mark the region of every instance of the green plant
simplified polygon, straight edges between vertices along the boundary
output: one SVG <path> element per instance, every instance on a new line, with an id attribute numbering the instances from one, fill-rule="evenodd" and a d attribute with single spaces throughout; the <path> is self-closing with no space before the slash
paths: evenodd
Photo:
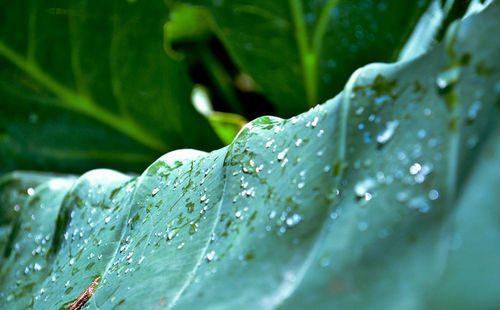
<path id="1" fill-rule="evenodd" d="M 439 36 L 439 25 L 420 24 L 426 31 L 414 32 L 412 39 L 429 43 L 425 46 L 406 44 L 399 63 L 367 65 L 352 74 L 341 93 L 326 102 L 290 119 L 265 116 L 248 123 L 230 145 L 210 153 L 191 150 L 172 151 L 152 163 L 139 177 L 102 169 L 89 172 L 80 177 L 34 173 L 10 173 L 0 179 L 2 204 L 1 267 L 0 305 L 16 309 L 64 309 L 99 278 L 99 284 L 85 308 L 123 309 L 262 308 L 302 309 L 306 308 L 373 309 L 493 309 L 500 301 L 497 293 L 500 228 L 496 189 L 500 185 L 499 82 L 500 69 L 496 60 L 500 44 L 484 35 L 496 32 L 500 7 L 495 1 L 481 12 L 450 25 L 440 44 L 430 47 L 430 42 Z M 227 6 L 210 6 L 220 34 L 232 53 L 240 55 L 218 13 Z M 308 70 L 304 68 L 300 86 L 291 90 L 305 93 L 297 101 L 311 103 L 321 93 L 311 91 Z M 256 75 L 265 92 L 273 88 Z M 291 7 L 298 9 L 298 2 L 290 1 Z M 291 63 L 306 66 L 305 60 Z M 285 93 L 287 89 L 280 88 L 272 91 Z"/>

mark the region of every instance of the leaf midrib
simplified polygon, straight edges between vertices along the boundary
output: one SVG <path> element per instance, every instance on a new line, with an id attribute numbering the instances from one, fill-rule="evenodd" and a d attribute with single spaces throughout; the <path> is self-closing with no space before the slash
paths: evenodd
<path id="1" fill-rule="evenodd" d="M 19 68 L 41 85 L 55 95 L 61 100 L 58 106 L 84 115 L 94 119 L 124 134 L 134 140 L 148 147 L 153 150 L 165 152 L 168 148 L 167 145 L 160 139 L 151 133 L 147 131 L 130 118 L 121 116 L 110 111 L 95 103 L 93 99 L 87 96 L 75 92 L 57 81 L 45 72 L 32 60 L 26 59 L 0 41 L 0 56 L 2 56 Z"/>
<path id="2" fill-rule="evenodd" d="M 329 0 L 322 10 L 315 28 L 312 35 L 312 41 L 309 41 L 304 19 L 304 12 L 301 0 L 289 0 L 289 4 L 291 11 L 294 24 L 296 29 L 295 33 L 299 51 L 302 68 L 308 106 L 312 107 L 318 104 L 318 69 L 320 54 L 324 36 L 330 19 L 331 10 L 338 4 L 339 0 Z"/>

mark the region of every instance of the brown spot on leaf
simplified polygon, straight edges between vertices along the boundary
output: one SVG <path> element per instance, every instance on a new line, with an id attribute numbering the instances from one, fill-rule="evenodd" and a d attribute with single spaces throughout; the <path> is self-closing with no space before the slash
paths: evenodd
<path id="1" fill-rule="evenodd" d="M 89 287 L 72 303 L 67 307 L 67 310 L 79 310 L 83 308 L 87 302 L 92 296 L 94 294 L 95 290 L 97 287 L 101 277 L 97 277 Z"/>

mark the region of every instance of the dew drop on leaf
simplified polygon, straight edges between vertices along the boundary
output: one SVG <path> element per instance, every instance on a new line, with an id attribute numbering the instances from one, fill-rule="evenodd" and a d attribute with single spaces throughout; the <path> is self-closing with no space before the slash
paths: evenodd
<path id="1" fill-rule="evenodd" d="M 388 142 L 393 136 L 397 127 L 399 126 L 399 122 L 396 120 L 392 121 L 387 122 L 385 128 L 377 135 L 376 139 L 377 143 L 382 144 L 384 144 Z"/>
<path id="2" fill-rule="evenodd" d="M 293 214 L 293 215 L 287 218 L 286 221 L 287 226 L 291 227 L 295 226 L 301 222 L 302 220 L 302 216 L 298 214 Z"/>

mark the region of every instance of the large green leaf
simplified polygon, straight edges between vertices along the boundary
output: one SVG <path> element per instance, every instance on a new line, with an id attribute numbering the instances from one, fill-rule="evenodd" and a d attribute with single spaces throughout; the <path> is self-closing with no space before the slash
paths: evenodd
<path id="1" fill-rule="evenodd" d="M 164 3 L 159 0 L 145 2 L 121 1 L 26 1 L 13 4 L 9 1 L 1 1 L 0 9 L 0 93 L 2 104 L 0 112 L 0 172 L 16 169 L 40 169 L 66 171 L 82 171 L 101 166 L 114 167 L 129 171 L 139 171 L 160 154 L 177 148 L 195 146 L 204 149 L 212 149 L 221 144 L 206 120 L 195 111 L 190 102 L 192 84 L 183 65 L 166 56 L 162 47 L 162 27 L 167 19 L 168 11 Z"/>
<path id="2" fill-rule="evenodd" d="M 133 178 L 108 170 L 94 170 L 77 179 L 42 182 L 24 202 L 16 224 L 6 244 L 1 271 L 0 306 L 8 308 L 58 309 L 70 303 L 100 277 L 97 290 L 87 305 L 87 309 L 142 308 L 192 309 L 198 307 L 220 309 L 258 308 L 423 309 L 456 305 L 471 309 L 477 299 L 486 307 L 497 304 L 498 277 L 473 266 L 476 257 L 491 256 L 481 261 L 493 269 L 500 253 L 488 243 L 498 241 L 498 213 L 494 209 L 497 194 L 492 191 L 499 179 L 493 170 L 500 160 L 498 130 L 500 115 L 498 110 L 500 69 L 495 57 L 500 51 L 500 44 L 482 35 L 494 32 L 499 26 L 500 5 L 495 2 L 483 12 L 451 27 L 443 44 L 415 60 L 391 64 L 374 64 L 358 70 L 350 79 L 342 93 L 326 103 L 291 119 L 263 117 L 249 123 L 229 146 L 208 154 L 191 150 L 172 151 L 156 161 L 140 176 Z M 448 241 L 456 232 L 464 236 L 462 247 Z M 486 214 L 476 214 L 473 204 L 479 204 Z M 464 291 L 459 302 L 454 300 L 454 291 Z M 469 292 L 469 279 L 474 279 L 475 291 Z"/>
<path id="3" fill-rule="evenodd" d="M 365 0 L 348 1 L 330 0 L 309 1 L 291 0 L 269 1 L 265 0 L 211 1 L 186 0 L 185 2 L 204 6 L 213 14 L 217 29 L 217 33 L 239 66 L 251 75 L 276 106 L 280 115 L 292 116 L 331 97 L 341 89 L 349 75 L 357 68 L 370 62 L 394 60 L 416 23 L 419 17 L 430 1 L 410 1 L 388 0 L 377 1 Z"/>

